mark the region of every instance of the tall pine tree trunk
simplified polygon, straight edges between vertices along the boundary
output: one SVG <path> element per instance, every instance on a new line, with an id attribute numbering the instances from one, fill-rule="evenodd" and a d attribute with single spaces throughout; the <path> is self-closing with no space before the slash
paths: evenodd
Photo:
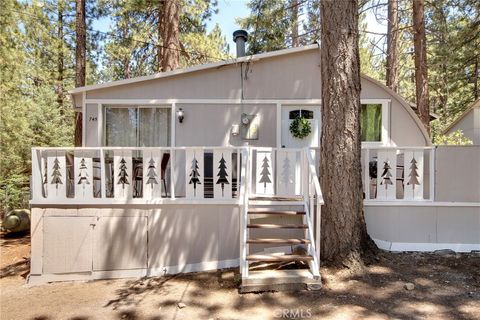
<path id="1" fill-rule="evenodd" d="M 388 13 L 387 36 L 387 49 L 386 72 L 386 85 L 394 91 L 397 92 L 398 88 L 398 70 L 399 66 L 398 55 L 399 25 L 398 4 L 398 0 L 388 0 Z"/>
<path id="2" fill-rule="evenodd" d="M 443 112 L 441 120 L 445 126 L 446 126 L 449 115 L 448 105 L 449 93 L 449 84 L 450 76 L 448 70 L 449 60 L 446 54 L 440 57 L 441 64 L 439 68 L 440 73 L 441 89 L 439 93 L 438 91 L 439 107 Z M 435 8 L 438 12 L 439 17 L 440 21 L 440 26 L 437 32 L 439 33 L 438 38 L 439 43 L 442 48 L 447 48 L 448 46 L 447 42 L 448 32 L 449 34 L 447 16 L 445 10 L 442 6 L 441 8 Z M 434 112 L 438 112 L 440 110 L 434 110 Z"/>
<path id="3" fill-rule="evenodd" d="M 86 20 L 85 13 L 86 5 L 85 0 L 76 0 L 76 57 L 75 80 L 75 86 L 80 87 L 85 86 L 86 70 Z M 82 124 L 83 120 L 81 112 L 76 112 L 75 117 L 75 146 L 82 146 Z"/>
<path id="4" fill-rule="evenodd" d="M 63 19 L 64 17 L 64 12 L 63 2 L 59 0 L 58 4 L 57 19 L 58 54 L 57 61 L 57 86 L 56 90 L 58 107 L 60 108 L 60 112 L 63 116 L 64 112 L 64 85 L 63 87 L 64 81 L 64 49 L 63 45 L 64 41 L 64 35 L 63 31 L 64 23 Z"/>
<path id="5" fill-rule="evenodd" d="M 292 9 L 291 18 L 292 29 L 291 33 L 292 41 L 292 45 L 293 47 L 297 47 L 300 45 L 300 41 L 298 31 L 299 24 L 298 21 L 298 15 L 299 7 L 298 0 L 292 0 L 291 3 L 291 11 Z"/>
<path id="6" fill-rule="evenodd" d="M 123 67 L 123 78 L 126 79 L 130 78 L 131 74 L 130 73 L 130 55 L 126 54 L 123 59 L 122 61 Z M 129 25 L 126 23 L 127 24 L 122 24 L 122 28 L 121 31 L 123 39 L 127 39 L 129 38 L 128 29 Z M 125 20 L 128 21 L 128 17 L 127 14 L 123 14 Z"/>
<path id="7" fill-rule="evenodd" d="M 476 101 L 479 97 L 479 88 L 478 84 L 479 74 L 479 69 L 478 58 L 479 57 L 475 58 L 474 69 L 473 77 L 474 87 L 474 98 Z"/>
<path id="8" fill-rule="evenodd" d="M 322 258 L 328 262 L 354 266 L 359 261 L 361 252 L 369 245 L 363 210 L 363 197 L 361 167 L 360 104 L 360 92 L 361 88 L 360 77 L 358 18 L 358 4 L 356 0 L 349 1 L 322 0 L 320 4 L 321 20 L 322 131 L 321 150 L 321 183 L 325 204 L 322 216 Z"/>
<path id="9" fill-rule="evenodd" d="M 162 18 L 163 24 L 162 29 L 163 51 L 161 64 L 163 72 L 170 71 L 178 68 L 179 64 L 180 50 L 181 52 L 180 43 L 179 18 L 180 8 L 180 0 L 165 0 L 163 6 Z"/>
<path id="10" fill-rule="evenodd" d="M 415 77 L 416 99 L 417 108 L 420 118 L 428 133 L 430 133 L 430 118 L 428 84 L 426 46 L 426 39 L 424 15 L 424 0 L 413 0 L 413 18 L 414 40 L 415 66 Z"/>
<path id="11" fill-rule="evenodd" d="M 157 51 L 157 71 L 160 72 L 162 71 L 163 63 L 162 64 L 163 58 L 163 47 L 162 42 L 163 44 L 164 26 L 164 1 L 159 1 L 157 9 L 158 20 L 157 33 L 158 40 Z"/>

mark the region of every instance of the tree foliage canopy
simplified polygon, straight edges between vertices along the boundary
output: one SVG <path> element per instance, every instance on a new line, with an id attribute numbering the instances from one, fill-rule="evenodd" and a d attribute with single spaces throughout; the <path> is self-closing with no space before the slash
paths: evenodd
<path id="1" fill-rule="evenodd" d="M 46 146 L 61 147 L 73 145 L 74 111 L 67 91 L 75 86 L 75 0 L 45 0 L 39 1 L 3 0 L 0 12 L 0 79 L 0 199 L 1 203 L 0 214 L 15 207 L 28 206 L 29 180 L 31 172 L 31 148 L 35 146 Z M 155 57 L 162 44 L 158 31 L 159 13 L 157 0 L 136 0 L 132 1 L 110 0 L 87 0 L 86 4 L 87 36 L 87 84 L 121 79 L 155 73 L 158 68 Z M 182 50 L 180 63 L 181 67 L 228 58 L 229 47 L 218 25 L 207 33 L 206 22 L 217 10 L 217 0 L 182 0 L 180 21 Z M 110 31 L 94 30 L 94 22 L 100 19 L 110 20 Z"/>

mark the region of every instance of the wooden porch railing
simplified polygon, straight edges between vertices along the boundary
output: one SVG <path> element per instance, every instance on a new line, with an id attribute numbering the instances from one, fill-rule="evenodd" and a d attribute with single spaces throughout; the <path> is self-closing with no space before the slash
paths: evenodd
<path id="1" fill-rule="evenodd" d="M 195 147 L 149 148 L 103 147 L 101 148 L 33 148 L 32 153 L 32 203 L 68 204 L 163 203 L 185 200 L 191 202 L 199 201 L 207 203 L 235 203 L 240 201 L 245 182 L 241 177 L 246 168 L 248 154 L 241 151 L 245 148 L 229 147 Z"/>
<path id="2" fill-rule="evenodd" d="M 362 162 L 364 193 L 366 201 L 434 201 L 434 183 L 435 169 L 434 167 L 435 147 L 362 147 Z"/>

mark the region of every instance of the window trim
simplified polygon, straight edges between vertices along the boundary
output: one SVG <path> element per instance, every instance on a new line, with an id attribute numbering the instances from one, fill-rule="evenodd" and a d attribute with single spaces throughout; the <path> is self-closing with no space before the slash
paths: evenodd
<path id="1" fill-rule="evenodd" d="M 387 146 L 391 145 L 390 134 L 390 113 L 391 99 L 361 99 L 361 104 L 382 104 L 382 124 L 381 141 L 362 141 L 362 146 L 370 147 Z"/>
<path id="2" fill-rule="evenodd" d="M 101 132 L 99 132 L 99 137 L 101 140 L 101 146 L 107 147 L 106 142 L 106 108 L 109 107 L 120 108 L 130 108 L 134 107 L 139 109 L 144 108 L 152 108 L 170 109 L 171 114 L 171 118 L 170 120 L 174 119 L 173 110 L 175 109 L 170 105 L 159 105 L 137 104 L 130 102 L 125 102 L 120 104 L 114 103 L 116 104 L 98 104 L 98 115 L 99 115 L 98 119 L 101 119 L 102 123 L 98 125 L 100 129 L 101 126 Z M 174 134 L 174 129 L 170 127 L 170 135 Z M 172 120 L 171 123 L 175 123 Z M 169 142 L 171 144 L 171 138 Z"/>

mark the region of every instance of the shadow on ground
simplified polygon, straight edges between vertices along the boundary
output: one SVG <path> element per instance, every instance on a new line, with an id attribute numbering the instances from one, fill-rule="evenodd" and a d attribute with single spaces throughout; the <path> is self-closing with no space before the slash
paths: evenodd
<path id="1" fill-rule="evenodd" d="M 1 232 L 0 235 L 0 241 L 2 253 L 2 261 L 0 269 L 0 278 L 19 276 L 26 278 L 29 272 L 30 266 L 29 249 L 30 241 L 29 230 L 24 232 L 11 233 Z M 18 247 L 24 247 L 25 249 L 22 256 L 18 256 Z"/>
<path id="2" fill-rule="evenodd" d="M 322 268 L 322 281 L 324 285 L 322 291 L 280 292 L 274 293 L 238 294 L 237 270 L 232 269 L 214 272 L 178 275 L 173 277 L 149 278 L 130 281 L 116 293 L 116 297 L 103 306 L 114 309 L 129 308 L 139 308 L 149 296 L 154 295 L 158 304 L 156 308 L 170 310 L 166 316 L 158 319 L 176 319 L 180 302 L 185 304 L 187 308 L 194 309 L 199 318 L 242 319 L 236 314 L 255 314 L 260 308 L 267 309 L 271 318 L 325 318 L 344 315 L 348 318 L 383 318 L 418 319 L 431 318 L 464 319 L 472 320 L 480 318 L 480 254 L 453 254 L 391 253 L 382 252 L 360 273 L 352 273 L 344 269 Z M 141 319 L 134 313 L 122 315 L 127 319 Z M 414 290 L 407 290 L 405 286 L 408 282 L 414 285 Z M 183 288 L 180 296 L 178 288 Z"/>

